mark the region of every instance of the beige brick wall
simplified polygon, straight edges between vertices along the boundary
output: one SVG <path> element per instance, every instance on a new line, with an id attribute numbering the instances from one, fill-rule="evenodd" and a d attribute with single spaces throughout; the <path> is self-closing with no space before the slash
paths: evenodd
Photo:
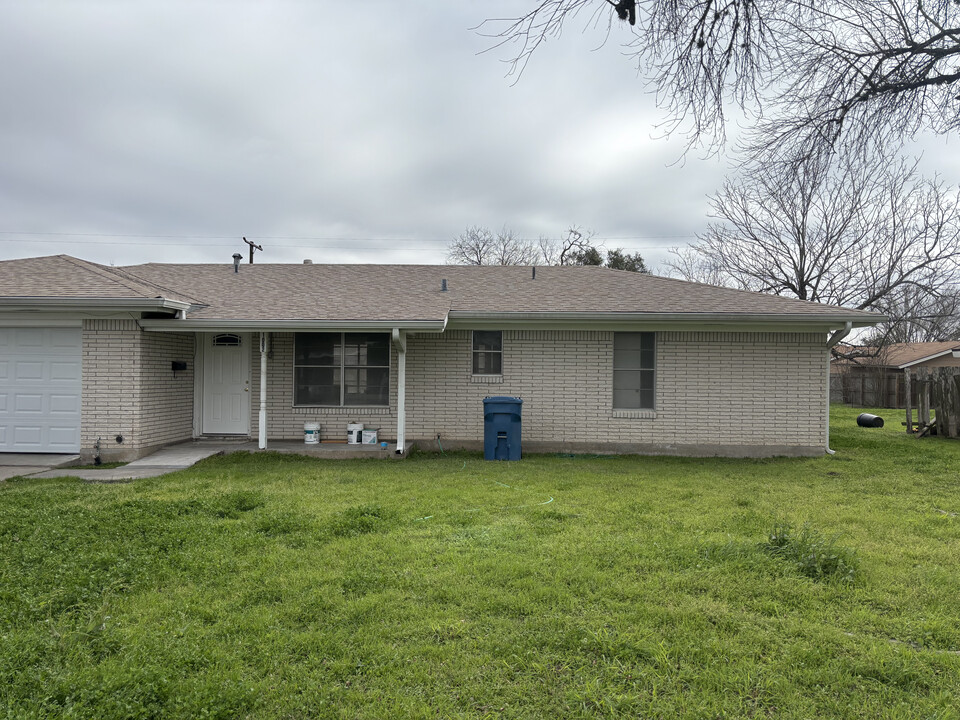
<path id="1" fill-rule="evenodd" d="M 440 335 L 416 335 L 407 339 L 407 438 L 432 448 L 439 433 L 445 446 L 478 446 L 483 436 L 482 399 L 492 394 L 523 397 L 523 442 L 529 449 L 580 449 L 602 445 L 621 451 L 732 454 L 790 453 L 813 454 L 824 448 L 826 361 L 825 338 L 822 334 L 657 332 L 656 410 L 652 413 L 617 412 L 612 409 L 612 332 L 515 330 L 504 331 L 503 378 L 498 382 L 471 376 L 471 332 L 456 329 Z M 356 420 L 381 429 L 381 438 L 396 438 L 396 352 L 391 355 L 391 407 L 384 409 L 340 409 L 292 408 L 293 334 L 275 334 L 268 376 L 268 424 L 270 438 L 302 438 L 303 422 L 320 421 L 322 438 L 343 438 L 348 421 Z M 256 433 L 259 398 L 259 353 L 253 352 L 252 434 Z"/>
<path id="2" fill-rule="evenodd" d="M 94 446 L 99 436 L 104 450 L 114 451 L 117 447 L 114 436 L 123 435 L 125 449 L 135 449 L 139 428 L 139 397 L 141 332 L 134 320 L 84 320 L 82 336 L 82 392 L 81 453 L 85 456 L 92 456 Z"/>
<path id="3" fill-rule="evenodd" d="M 194 364 L 194 335 L 182 333 L 144 333 L 142 338 L 140 372 L 141 381 L 140 410 L 141 427 L 140 442 L 145 447 L 191 439 L 193 431 Z M 174 374 L 171 368 L 172 361 L 186 361 L 187 369 Z"/>
<path id="4" fill-rule="evenodd" d="M 85 320 L 83 326 L 81 455 L 92 458 L 94 443 L 101 438 L 101 454 L 104 460 L 136 458 L 149 448 L 191 438 L 193 425 L 194 339 L 190 334 L 145 334 L 134 320 Z M 186 360 L 189 368 L 173 377 L 171 360 Z M 123 435 L 123 443 L 116 443 L 116 435 Z"/>

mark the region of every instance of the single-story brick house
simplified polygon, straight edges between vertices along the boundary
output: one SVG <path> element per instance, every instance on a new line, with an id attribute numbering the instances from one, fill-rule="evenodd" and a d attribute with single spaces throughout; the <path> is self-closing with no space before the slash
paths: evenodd
<path id="1" fill-rule="evenodd" d="M 482 398 L 497 394 L 523 397 L 523 451 L 598 451 L 737 456 L 814 455 L 828 451 L 829 346 L 855 327 L 872 325 L 884 318 L 865 312 L 597 267 L 515 267 L 281 264 L 155 264 L 109 267 L 62 255 L 0 262 L 0 452 L 78 452 L 90 458 L 99 439 L 103 460 L 136 458 L 164 445 L 193 438 L 234 436 L 258 438 L 262 448 L 275 439 L 302 439 L 304 422 L 319 422 L 322 438 L 345 438 L 347 422 L 361 421 L 402 450 L 406 440 L 434 449 L 439 434 L 445 447 L 481 448 L 483 433 Z"/>

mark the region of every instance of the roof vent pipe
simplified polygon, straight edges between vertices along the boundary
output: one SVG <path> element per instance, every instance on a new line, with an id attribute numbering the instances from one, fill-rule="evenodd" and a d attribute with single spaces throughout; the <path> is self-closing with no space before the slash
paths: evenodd
<path id="1" fill-rule="evenodd" d="M 448 288 L 447 285 L 447 278 L 446 280 L 445 278 L 441 280 L 441 290 L 442 292 L 446 292 Z"/>
<path id="2" fill-rule="evenodd" d="M 535 280 L 536 278 L 536 266 L 533 266 L 532 269 L 532 280 Z"/>
<path id="3" fill-rule="evenodd" d="M 235 273 L 238 273 L 238 268 L 243 256 L 239 253 L 234 253 L 232 257 L 233 257 L 234 269 Z"/>

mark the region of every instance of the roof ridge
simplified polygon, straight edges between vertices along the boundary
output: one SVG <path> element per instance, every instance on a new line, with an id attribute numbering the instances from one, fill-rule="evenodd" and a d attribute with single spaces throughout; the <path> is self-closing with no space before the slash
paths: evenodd
<path id="1" fill-rule="evenodd" d="M 109 267 L 64 254 L 56 256 L 63 260 L 86 270 L 110 279 L 135 292 L 147 294 L 163 288 L 130 275 L 116 268 Z"/>
<path id="2" fill-rule="evenodd" d="M 131 271 L 130 268 L 138 266 L 125 266 L 123 273 L 128 276 L 135 282 L 140 282 L 145 286 L 149 286 L 162 291 L 173 294 L 175 296 L 190 300 L 193 304 L 206 305 L 206 303 L 194 296 L 183 292 L 140 277 L 136 273 Z"/>

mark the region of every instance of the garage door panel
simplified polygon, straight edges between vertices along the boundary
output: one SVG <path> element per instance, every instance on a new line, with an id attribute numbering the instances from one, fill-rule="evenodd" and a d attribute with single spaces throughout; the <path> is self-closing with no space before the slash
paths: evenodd
<path id="1" fill-rule="evenodd" d="M 25 448 L 31 447 L 37 449 L 41 447 L 42 435 L 42 428 L 38 425 L 28 425 L 20 423 L 14 428 L 13 439 L 15 445 Z"/>
<path id="2" fill-rule="evenodd" d="M 79 328 L 0 328 L 0 452 L 76 452 L 80 450 L 82 333 Z"/>
<path id="3" fill-rule="evenodd" d="M 50 344 L 53 348 L 73 348 L 79 350 L 81 346 L 81 335 L 72 328 L 49 329 Z"/>
<path id="4" fill-rule="evenodd" d="M 79 412 L 80 408 L 80 400 L 79 396 L 74 394 L 64 395 L 50 395 L 49 400 L 49 412 L 52 414 L 65 413 L 70 414 Z"/>
<path id="5" fill-rule="evenodd" d="M 49 433 L 46 445 L 52 450 L 58 450 L 64 452 L 72 452 L 71 448 L 75 447 L 79 445 L 79 429 L 71 426 L 65 427 L 59 427 L 53 426 L 49 428 Z"/>
<path id="6" fill-rule="evenodd" d="M 81 375 L 79 362 L 52 362 L 50 366 L 50 379 L 54 381 L 75 381 L 80 379 Z"/>
<path id="7" fill-rule="evenodd" d="M 44 377 L 44 363 L 33 361 L 16 361 L 15 366 L 15 382 L 35 382 L 42 381 Z"/>
<path id="8" fill-rule="evenodd" d="M 14 412 L 18 415 L 38 415 L 43 413 L 43 404 L 44 396 L 39 393 L 18 393 L 15 395 L 14 408 Z"/>
<path id="9" fill-rule="evenodd" d="M 18 328 L 15 332 L 15 345 L 22 351 L 30 349 L 43 349 L 50 346 L 49 339 L 45 342 L 45 332 L 43 329 L 29 328 Z M 46 338 L 49 338 L 49 334 L 47 334 Z M 47 333 L 51 332 L 48 329 Z"/>

